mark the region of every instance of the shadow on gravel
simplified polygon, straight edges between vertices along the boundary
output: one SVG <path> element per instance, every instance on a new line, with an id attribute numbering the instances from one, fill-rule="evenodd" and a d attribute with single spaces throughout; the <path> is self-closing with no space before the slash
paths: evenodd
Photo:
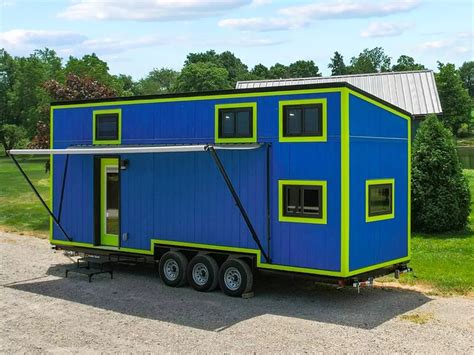
<path id="1" fill-rule="evenodd" d="M 317 284 L 304 278 L 263 272 L 256 276 L 255 284 L 255 297 L 250 299 L 231 298 L 216 290 L 210 293 L 201 293 L 187 287 L 177 289 L 166 287 L 156 275 L 156 271 L 151 267 L 142 266 L 130 267 L 121 266 L 116 268 L 113 281 L 108 275 L 95 275 L 91 284 L 84 275 L 73 274 L 68 278 L 64 278 L 64 270 L 71 264 L 51 266 L 47 274 L 62 277 L 58 279 L 10 284 L 10 288 L 91 306 L 105 310 L 138 317 L 142 317 L 210 331 L 220 331 L 237 323 L 263 315 L 268 314 L 367 329 L 371 329 L 395 317 L 417 308 L 431 300 L 423 294 L 411 291 L 387 289 L 363 289 L 359 295 L 353 288 L 337 289 L 332 286 Z"/>

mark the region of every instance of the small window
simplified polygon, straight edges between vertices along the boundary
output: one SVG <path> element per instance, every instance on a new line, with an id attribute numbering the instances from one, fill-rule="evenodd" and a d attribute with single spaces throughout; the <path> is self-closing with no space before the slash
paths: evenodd
<path id="1" fill-rule="evenodd" d="M 279 101 L 279 142 L 327 142 L 327 99 L 323 98 L 313 99 L 307 99 L 287 100 Z"/>
<path id="2" fill-rule="evenodd" d="M 96 140 L 118 140 L 118 114 L 100 114 L 96 116 Z"/>
<path id="3" fill-rule="evenodd" d="M 253 134 L 252 129 L 252 124 L 253 108 L 237 108 L 233 109 L 219 109 L 219 138 L 251 138 Z"/>
<path id="4" fill-rule="evenodd" d="M 299 105 L 283 106 L 283 136 L 285 137 L 322 136 L 322 104 L 309 104 L 307 105 Z"/>
<path id="5" fill-rule="evenodd" d="M 314 223 L 326 223 L 325 209 L 326 197 L 326 182 L 322 181 L 287 181 L 280 181 L 280 221 L 289 222 Z"/>
<path id="6" fill-rule="evenodd" d="M 94 139 L 93 144 L 120 144 L 121 140 L 121 110 L 101 110 L 99 111 L 94 111 L 94 125 L 93 129 Z"/>
<path id="7" fill-rule="evenodd" d="M 366 218 L 367 222 L 380 220 L 394 218 L 394 199 L 393 195 L 394 191 L 394 183 L 393 179 L 388 179 L 386 180 L 368 180 L 366 188 L 367 189 L 366 196 L 367 200 L 366 205 Z"/>

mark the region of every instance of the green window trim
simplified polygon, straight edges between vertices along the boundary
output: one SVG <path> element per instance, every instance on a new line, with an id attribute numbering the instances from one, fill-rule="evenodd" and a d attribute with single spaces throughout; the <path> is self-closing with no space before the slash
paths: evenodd
<path id="1" fill-rule="evenodd" d="M 278 186 L 279 222 L 292 222 L 296 223 L 319 224 L 327 224 L 327 216 L 328 212 L 327 205 L 327 181 L 319 180 L 278 180 Z M 289 185 L 294 186 L 316 186 L 321 187 L 322 194 L 321 199 L 321 217 L 292 216 L 285 215 L 284 210 L 284 194 L 285 186 Z"/>
<path id="2" fill-rule="evenodd" d="M 366 180 L 366 194 L 365 198 L 366 202 L 365 201 L 366 209 L 366 222 L 372 222 L 393 219 L 395 218 L 395 179 L 374 179 L 372 180 Z M 378 185 L 389 185 L 391 188 L 391 194 L 390 199 L 391 207 L 391 213 L 386 213 L 375 215 L 370 215 L 370 187 Z"/>
<path id="3" fill-rule="evenodd" d="M 257 143 L 257 102 L 246 102 L 244 103 L 220 104 L 215 104 L 215 143 Z M 225 138 L 219 137 L 219 131 L 220 125 L 219 114 L 220 110 L 231 109 L 238 109 L 241 108 L 248 108 L 252 109 L 253 114 L 251 118 L 252 120 L 252 136 L 243 138 L 233 137 Z"/>
<path id="4" fill-rule="evenodd" d="M 309 99 L 291 100 L 287 100 L 279 101 L 279 142 L 327 142 L 327 99 L 323 98 L 321 99 Z M 321 135 L 315 136 L 284 136 L 284 107 L 287 106 L 310 105 L 318 105 L 318 104 L 322 106 L 321 115 L 321 124 L 322 126 Z"/>
<path id="5" fill-rule="evenodd" d="M 94 110 L 93 113 L 93 145 L 120 145 L 121 143 L 122 119 L 122 110 L 120 109 L 108 109 L 106 110 Z M 118 139 L 114 140 L 104 140 L 96 139 L 97 115 L 101 115 L 102 114 L 117 114 L 118 116 Z"/>

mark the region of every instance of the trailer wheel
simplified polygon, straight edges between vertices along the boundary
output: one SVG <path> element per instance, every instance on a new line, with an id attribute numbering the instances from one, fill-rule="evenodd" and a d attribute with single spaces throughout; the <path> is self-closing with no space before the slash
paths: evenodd
<path id="1" fill-rule="evenodd" d="M 173 287 L 178 287 L 183 286 L 186 282 L 186 271 L 188 262 L 185 256 L 181 252 L 173 251 L 169 251 L 163 255 L 160 259 L 159 266 L 159 270 L 160 276 L 163 282 L 167 285 Z"/>
<path id="2" fill-rule="evenodd" d="M 225 294 L 235 297 L 239 296 L 252 290 L 253 282 L 253 275 L 250 266 L 241 259 L 229 259 L 221 265 L 219 272 L 219 281 L 220 287 Z"/>
<path id="3" fill-rule="evenodd" d="M 211 256 L 203 254 L 198 254 L 193 257 L 188 265 L 187 272 L 187 279 L 190 285 L 196 290 L 202 292 L 210 291 L 214 290 L 217 286 L 218 282 L 218 272 L 219 268 L 215 260 Z"/>

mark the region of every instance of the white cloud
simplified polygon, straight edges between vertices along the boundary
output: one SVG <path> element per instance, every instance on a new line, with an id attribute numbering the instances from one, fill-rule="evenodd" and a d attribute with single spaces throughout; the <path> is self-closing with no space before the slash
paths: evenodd
<path id="1" fill-rule="evenodd" d="M 397 36 L 402 34 L 406 30 L 414 26 L 406 23 L 399 23 L 377 22 L 373 22 L 365 29 L 359 34 L 363 37 L 384 37 Z"/>
<path id="2" fill-rule="evenodd" d="M 0 32 L 0 47 L 6 48 L 8 50 L 22 53 L 31 51 L 38 48 L 51 47 L 63 47 L 77 44 L 83 42 L 87 37 L 77 33 L 66 31 L 27 30 L 23 29 L 14 29 L 6 32 Z"/>
<path id="3" fill-rule="evenodd" d="M 434 52 L 440 54 L 450 53 L 461 54 L 471 53 L 472 54 L 474 50 L 472 40 L 474 37 L 473 33 L 469 32 L 459 32 L 452 35 L 441 39 L 432 40 L 423 42 L 418 46 L 417 50 L 423 52 Z"/>
<path id="4" fill-rule="evenodd" d="M 218 15 L 226 11 L 251 4 L 252 0 L 148 0 L 126 1 L 94 0 L 78 0 L 57 16 L 71 20 L 123 20 L 146 21 L 156 21 L 187 20 Z"/>
<path id="5" fill-rule="evenodd" d="M 91 52 L 107 54 L 116 53 L 120 53 L 127 50 L 141 48 L 157 46 L 166 44 L 166 42 L 161 38 L 157 36 L 145 36 L 132 39 L 116 38 L 103 38 L 86 40 L 79 45 L 83 48 L 87 48 Z"/>
<path id="6" fill-rule="evenodd" d="M 253 18 L 234 18 L 226 19 L 219 21 L 218 25 L 222 27 L 240 30 L 245 31 L 271 31 L 286 30 L 293 29 L 305 26 L 307 22 L 303 20 L 294 19 L 290 18 L 287 19 L 283 18 L 271 18 L 255 17 Z"/>
<path id="7" fill-rule="evenodd" d="M 274 1 L 270 0 L 252 0 L 251 6 L 254 7 L 262 6 L 271 4 Z"/>
<path id="8" fill-rule="evenodd" d="M 382 3 L 373 1 L 371 2 L 362 2 L 351 0 L 340 0 L 335 2 L 317 3 L 313 3 L 283 8 L 278 11 L 280 17 L 274 17 L 230 18 L 219 21 L 219 26 L 245 31 L 269 31 L 290 30 L 307 26 L 318 20 L 350 18 L 363 18 L 387 16 L 392 14 L 409 11 L 415 8 L 420 4 L 420 0 L 406 0 L 394 1 Z M 392 31 L 396 31 L 396 26 L 392 26 Z M 386 31 L 390 31 L 387 27 Z"/>
<path id="9" fill-rule="evenodd" d="M 340 0 L 335 2 L 319 3 L 315 3 L 289 7 L 280 9 L 279 13 L 286 16 L 295 17 L 305 17 L 315 19 L 355 18 L 362 18 L 386 16 L 397 13 L 406 12 L 412 10 L 420 5 L 420 0 L 403 0 L 386 2 L 380 1 L 374 1 L 368 2 L 366 1 Z"/>

